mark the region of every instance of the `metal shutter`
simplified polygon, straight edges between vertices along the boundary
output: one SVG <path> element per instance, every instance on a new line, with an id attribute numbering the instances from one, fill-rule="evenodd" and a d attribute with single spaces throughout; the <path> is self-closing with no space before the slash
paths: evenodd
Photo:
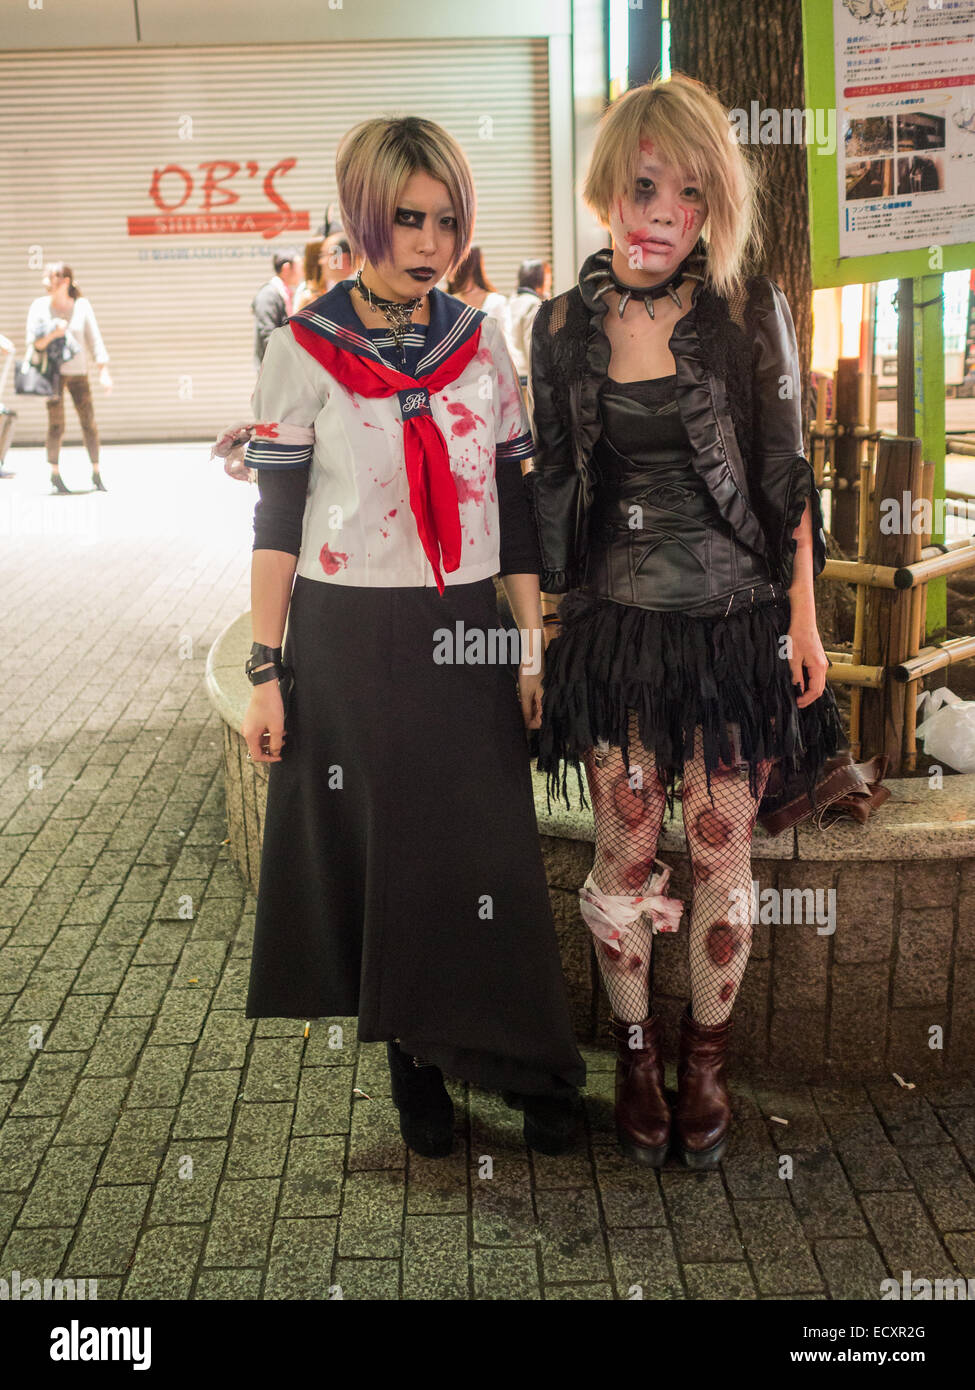
<path id="1" fill-rule="evenodd" d="M 40 269 L 29 269 L 29 255 L 67 261 L 95 311 L 110 356 L 115 389 L 107 398 L 92 375 L 100 433 L 105 441 L 209 439 L 220 426 L 245 418 L 254 383 L 252 294 L 271 275 L 270 256 L 275 245 L 305 244 L 335 199 L 334 156 L 340 137 L 357 122 L 378 114 L 419 114 L 442 123 L 464 146 L 475 174 L 479 208 L 477 231 L 489 275 L 503 292 L 512 293 L 518 262 L 528 256 L 552 256 L 547 43 L 544 38 L 151 49 L 106 49 L 0 54 L 0 89 L 4 94 L 0 150 L 0 328 L 22 351 L 27 306 L 42 291 Z M 192 175 L 195 191 L 175 216 L 189 216 L 201 209 L 202 162 L 227 159 L 243 167 L 228 186 L 241 196 L 228 212 L 274 211 L 260 185 L 271 167 L 287 157 L 298 161 L 275 185 L 293 209 L 309 212 L 309 228 L 265 239 L 257 232 L 129 235 L 129 219 L 161 214 L 148 193 L 154 170 L 178 164 Z M 41 443 L 45 419 L 44 403 L 20 397 L 18 443 Z M 67 442 L 81 439 L 71 404 L 66 407 Z M 173 173 L 161 185 L 168 201 L 184 183 Z"/>

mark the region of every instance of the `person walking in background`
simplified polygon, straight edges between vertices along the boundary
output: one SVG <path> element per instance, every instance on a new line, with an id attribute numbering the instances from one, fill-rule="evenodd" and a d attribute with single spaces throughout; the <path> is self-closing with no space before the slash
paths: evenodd
<path id="1" fill-rule="evenodd" d="M 339 232 L 327 237 L 317 237 L 306 244 L 304 258 L 305 278 L 295 293 L 292 313 L 297 313 L 351 274 L 352 264 L 351 248 L 343 232 Z"/>
<path id="2" fill-rule="evenodd" d="M 475 244 L 456 271 L 447 281 L 447 292 L 468 305 L 479 310 L 498 321 L 507 337 L 508 333 L 507 299 L 496 290 L 484 271 L 481 248 Z"/>
<path id="3" fill-rule="evenodd" d="M 255 334 L 255 366 L 259 369 L 262 362 L 268 339 L 275 328 L 283 326 L 292 312 L 293 296 L 302 276 L 302 262 L 296 247 L 287 247 L 276 253 L 273 258 L 274 274 L 257 292 L 251 306 L 256 319 Z"/>
<path id="4" fill-rule="evenodd" d="M 305 244 L 304 253 L 304 278 L 294 291 L 292 308 L 292 312 L 297 313 L 309 303 L 325 292 L 322 259 L 326 238 L 316 237 Z"/>
<path id="5" fill-rule="evenodd" d="M 351 276 L 353 269 L 353 257 L 351 247 L 348 239 L 343 231 L 338 231 L 327 237 L 322 250 L 321 261 L 325 293 L 343 280 Z"/>
<path id="6" fill-rule="evenodd" d="M 109 356 L 102 339 L 91 303 L 81 293 L 74 281 L 71 267 L 59 261 L 47 264 L 43 276 L 44 294 L 33 301 L 28 312 L 26 332 L 27 347 L 42 351 L 57 338 L 62 340 L 57 393 L 46 400 L 48 415 L 46 448 L 53 490 L 61 495 L 70 493 L 60 474 L 59 455 L 65 428 L 64 389 L 66 384 L 78 415 L 92 470 L 91 479 L 94 490 L 107 491 L 99 472 L 99 440 L 88 375 L 92 359 L 99 368 L 99 381 L 108 394 L 113 384 L 108 368 Z"/>
<path id="7" fill-rule="evenodd" d="M 11 340 L 0 334 L 0 479 L 16 476 L 12 472 L 5 470 L 2 465 L 11 442 L 17 413 L 9 409 L 4 405 L 6 386 L 13 360 L 15 348 Z"/>
<path id="8" fill-rule="evenodd" d="M 508 303 L 508 343 L 522 387 L 527 384 L 530 360 L 530 349 L 532 328 L 536 314 L 543 301 L 551 296 L 552 272 L 550 263 L 540 259 L 522 261 L 519 269 L 517 290 Z"/>

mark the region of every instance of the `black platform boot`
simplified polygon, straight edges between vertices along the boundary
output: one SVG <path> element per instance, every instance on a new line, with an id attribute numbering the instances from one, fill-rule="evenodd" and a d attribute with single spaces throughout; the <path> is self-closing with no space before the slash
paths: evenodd
<path id="1" fill-rule="evenodd" d="M 560 1156 L 571 1146 L 582 1116 L 582 1102 L 578 1091 L 567 1096 L 533 1095 L 503 1091 L 502 1098 L 508 1106 L 524 1112 L 523 1133 L 526 1146 L 549 1156 Z"/>
<path id="2" fill-rule="evenodd" d="M 392 1099 L 399 1113 L 401 1135 L 408 1147 L 422 1156 L 434 1158 L 448 1156 L 453 1148 L 454 1126 L 454 1109 L 439 1068 L 403 1052 L 396 1042 L 388 1042 L 387 1054 L 392 1086 Z"/>

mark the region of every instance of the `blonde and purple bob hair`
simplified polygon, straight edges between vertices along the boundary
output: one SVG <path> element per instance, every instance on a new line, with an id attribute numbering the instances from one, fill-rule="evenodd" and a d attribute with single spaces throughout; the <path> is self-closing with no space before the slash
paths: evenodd
<path id="1" fill-rule="evenodd" d="M 337 151 L 336 166 L 338 197 L 343 225 L 355 255 L 366 258 L 375 266 L 391 257 L 393 220 L 404 185 L 414 173 L 423 171 L 446 186 L 457 222 L 454 259 L 447 271 L 451 272 L 465 259 L 473 237 L 476 202 L 473 178 L 467 158 L 456 141 L 439 124 L 413 116 L 393 118 L 375 118 L 359 124 L 346 134 Z"/>

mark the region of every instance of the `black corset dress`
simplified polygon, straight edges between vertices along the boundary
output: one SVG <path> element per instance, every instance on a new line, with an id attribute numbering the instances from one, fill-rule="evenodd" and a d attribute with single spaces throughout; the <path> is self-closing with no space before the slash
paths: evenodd
<path id="1" fill-rule="evenodd" d="M 566 793 L 567 769 L 599 741 L 621 748 L 628 755 L 629 710 L 636 712 L 640 741 L 653 755 L 671 815 L 684 759 L 693 755 L 696 729 L 700 727 L 707 778 L 720 763 L 748 762 L 750 792 L 756 797 L 758 764 L 769 757 L 786 759 L 786 770 L 803 768 L 809 786 L 824 762 L 844 741 L 835 699 L 828 686 L 820 698 L 800 710 L 787 659 L 780 655 L 780 638 L 789 630 L 790 606 L 786 591 L 771 579 L 764 560 L 738 540 L 693 466 L 693 450 L 678 409 L 675 376 L 624 384 L 607 379 L 599 396 L 603 429 L 592 458 L 597 476 L 585 586 L 568 593 L 560 606 L 562 628 L 547 650 L 538 768 L 547 773 L 549 794 Z"/>

